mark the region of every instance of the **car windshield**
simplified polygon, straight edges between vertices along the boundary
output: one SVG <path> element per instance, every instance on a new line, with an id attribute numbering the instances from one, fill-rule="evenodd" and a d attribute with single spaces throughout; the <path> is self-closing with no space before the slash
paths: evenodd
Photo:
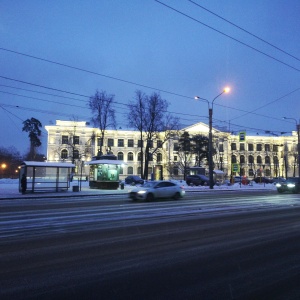
<path id="1" fill-rule="evenodd" d="M 150 181 L 145 183 L 144 183 L 143 187 L 151 188 L 155 186 L 157 183 L 158 182 Z"/>

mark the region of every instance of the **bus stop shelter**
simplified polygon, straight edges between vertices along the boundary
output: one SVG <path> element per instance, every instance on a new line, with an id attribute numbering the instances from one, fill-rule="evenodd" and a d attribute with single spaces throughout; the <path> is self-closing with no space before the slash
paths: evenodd
<path id="1" fill-rule="evenodd" d="M 21 193 L 21 179 L 24 173 L 27 180 L 27 187 L 26 192 L 34 193 L 35 192 L 55 192 L 67 190 L 70 186 L 70 175 L 72 170 L 76 165 L 69 163 L 44 162 L 28 161 L 24 161 L 21 165 L 19 176 L 19 190 Z"/>

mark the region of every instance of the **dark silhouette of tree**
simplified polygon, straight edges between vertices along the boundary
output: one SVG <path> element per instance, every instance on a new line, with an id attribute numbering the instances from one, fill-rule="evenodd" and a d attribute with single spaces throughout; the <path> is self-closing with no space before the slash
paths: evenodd
<path id="1" fill-rule="evenodd" d="M 105 131 L 109 128 L 116 129 L 115 111 L 112 107 L 114 103 L 114 95 L 107 95 L 105 91 L 100 92 L 97 90 L 94 96 L 90 97 L 88 105 L 91 110 L 93 115 L 92 119 L 91 119 L 95 126 L 100 129 L 101 139 L 100 149 L 99 150 L 97 156 L 103 155 L 102 148 L 104 144 Z"/>
<path id="2" fill-rule="evenodd" d="M 188 132 L 183 132 L 183 134 L 179 137 L 178 144 L 178 155 L 179 159 L 178 166 L 181 170 L 184 175 L 184 180 L 186 179 L 187 171 L 191 164 L 192 160 L 192 149 L 191 142 L 192 140 Z"/>
<path id="3" fill-rule="evenodd" d="M 198 135 L 194 135 L 191 139 L 191 145 L 192 143 L 191 149 L 192 153 L 196 155 L 197 159 L 197 166 L 200 167 L 202 162 L 206 160 L 207 162 L 208 158 L 208 147 L 209 141 L 208 137 L 200 134 L 196 134 Z M 216 149 L 213 149 L 213 155 L 215 155 L 216 151 Z"/>
<path id="4" fill-rule="evenodd" d="M 36 155 L 36 148 L 40 147 L 42 144 L 39 137 L 41 136 L 41 132 L 40 127 L 41 129 L 42 125 L 40 121 L 34 118 L 30 118 L 32 119 L 28 119 L 23 122 L 23 126 L 22 131 L 29 132 L 28 137 L 29 135 L 30 145 L 30 150 L 28 156 L 28 157 L 30 160 L 34 160 Z"/>

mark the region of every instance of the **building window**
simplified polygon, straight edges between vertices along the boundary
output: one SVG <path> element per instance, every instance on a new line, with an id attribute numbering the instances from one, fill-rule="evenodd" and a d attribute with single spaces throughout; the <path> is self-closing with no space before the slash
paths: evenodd
<path id="1" fill-rule="evenodd" d="M 245 151 L 245 144 L 244 143 L 240 143 L 240 151 Z"/>
<path id="2" fill-rule="evenodd" d="M 265 164 L 270 164 L 270 158 L 271 157 L 267 156 L 265 158 Z"/>
<path id="3" fill-rule="evenodd" d="M 276 156 L 274 156 L 273 160 L 275 165 L 278 165 L 279 163 L 278 157 Z"/>
<path id="4" fill-rule="evenodd" d="M 236 163 L 237 161 L 236 156 L 234 155 L 231 156 L 231 161 L 232 163 Z"/>
<path id="5" fill-rule="evenodd" d="M 74 150 L 73 153 L 73 159 L 79 159 L 79 151 L 78 150 Z"/>
<path id="6" fill-rule="evenodd" d="M 219 144 L 219 152 L 224 152 L 224 145 L 223 144 Z"/>
<path id="7" fill-rule="evenodd" d="M 103 139 L 99 137 L 97 139 L 97 146 L 101 147 L 102 145 L 103 147 Z"/>
<path id="8" fill-rule="evenodd" d="M 270 144 L 265 144 L 265 151 L 270 151 L 271 147 L 270 149 Z"/>
<path id="9" fill-rule="evenodd" d="M 174 167 L 173 169 L 173 173 L 175 176 L 179 176 L 177 175 L 179 174 L 178 167 Z"/>
<path id="10" fill-rule="evenodd" d="M 113 147 L 114 145 L 114 139 L 108 138 L 107 146 L 109 147 Z"/>
<path id="11" fill-rule="evenodd" d="M 231 143 L 231 150 L 237 150 L 236 143 Z"/>
<path id="12" fill-rule="evenodd" d="M 134 140 L 132 139 L 128 139 L 128 147 L 134 147 Z"/>
<path id="13" fill-rule="evenodd" d="M 251 154 L 250 156 L 249 154 L 248 161 L 250 164 L 253 163 L 254 163 L 254 158 Z"/>
<path id="14" fill-rule="evenodd" d="M 74 146 L 75 144 L 79 144 L 79 136 L 73 136 L 73 142 Z"/>
<path id="15" fill-rule="evenodd" d="M 162 160 L 162 155 L 163 154 L 159 153 L 157 155 L 157 162 L 161 162 Z"/>
<path id="16" fill-rule="evenodd" d="M 143 147 L 143 140 L 138 140 L 138 146 L 139 148 Z"/>
<path id="17" fill-rule="evenodd" d="M 118 147 L 124 147 L 124 139 L 118 139 Z"/>
<path id="18" fill-rule="evenodd" d="M 118 160 L 123 160 L 124 158 L 123 152 L 118 152 L 117 156 Z"/>
<path id="19" fill-rule="evenodd" d="M 122 175 L 123 173 L 123 168 L 121 167 L 120 166 L 120 170 L 119 174 Z"/>
<path id="20" fill-rule="evenodd" d="M 133 167 L 128 167 L 127 171 L 128 175 L 132 175 L 133 173 Z"/>
<path id="21" fill-rule="evenodd" d="M 152 167 L 149 167 L 148 170 L 148 174 L 150 174 L 151 175 L 153 171 Z"/>
<path id="22" fill-rule="evenodd" d="M 67 159 L 68 157 L 68 151 L 65 149 L 64 148 L 61 152 L 61 159 Z"/>
<path id="23" fill-rule="evenodd" d="M 141 161 L 141 152 L 139 152 L 138 155 L 138 161 Z"/>
<path id="24" fill-rule="evenodd" d="M 253 177 L 254 175 L 253 169 L 249 169 L 249 176 Z"/>
<path id="25" fill-rule="evenodd" d="M 148 155 L 148 161 L 153 161 L 153 155 L 154 154 L 150 153 Z"/>
<path id="26" fill-rule="evenodd" d="M 278 145 L 273 145 L 273 152 L 278 152 Z"/>
<path id="27" fill-rule="evenodd" d="M 266 169 L 265 171 L 265 175 L 269 177 L 270 175 L 271 177 L 271 173 L 270 169 Z"/>
<path id="28" fill-rule="evenodd" d="M 262 151 L 262 144 L 257 144 L 256 147 L 256 151 Z"/>
<path id="29" fill-rule="evenodd" d="M 62 144 L 68 144 L 68 136 L 64 135 L 62 137 Z"/>
<path id="30" fill-rule="evenodd" d="M 262 159 L 261 156 L 257 156 L 257 163 L 260 164 L 262 163 Z"/>
<path id="31" fill-rule="evenodd" d="M 159 140 L 157 142 L 157 148 L 162 148 L 162 142 L 163 141 Z"/>
<path id="32" fill-rule="evenodd" d="M 254 151 L 254 145 L 252 144 L 248 144 L 248 151 Z"/>
<path id="33" fill-rule="evenodd" d="M 148 142 L 149 148 L 153 148 L 153 141 L 152 140 L 148 140 Z"/>
<path id="34" fill-rule="evenodd" d="M 174 161 L 178 161 L 178 158 L 176 154 L 174 157 Z"/>
<path id="35" fill-rule="evenodd" d="M 140 176 L 141 172 L 141 167 L 138 167 L 137 171 L 137 175 L 138 173 Z"/>
<path id="36" fill-rule="evenodd" d="M 127 160 L 129 161 L 133 161 L 133 153 L 131 152 L 130 151 L 127 155 Z"/>
<path id="37" fill-rule="evenodd" d="M 179 146 L 178 143 L 174 143 L 173 146 L 173 151 L 178 151 L 179 150 Z"/>
<path id="38" fill-rule="evenodd" d="M 240 157 L 240 163 L 243 164 L 245 163 L 245 157 L 246 156 L 242 155 Z"/>

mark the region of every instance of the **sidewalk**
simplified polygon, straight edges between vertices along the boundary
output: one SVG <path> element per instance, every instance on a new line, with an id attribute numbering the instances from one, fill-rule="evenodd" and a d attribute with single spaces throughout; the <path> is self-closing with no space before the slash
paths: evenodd
<path id="1" fill-rule="evenodd" d="M 18 199 L 22 198 L 24 199 L 39 198 L 44 197 L 42 198 L 52 197 L 50 198 L 63 197 L 82 197 L 86 196 L 109 195 L 122 194 L 127 195 L 135 186 L 125 185 L 123 190 L 119 188 L 116 190 L 111 190 L 89 189 L 89 182 L 81 182 L 81 191 L 77 192 L 73 192 L 73 186 L 77 186 L 79 185 L 77 181 L 71 182 L 69 190 L 61 192 L 45 192 L 27 193 L 24 195 L 21 194 L 18 189 L 18 181 L 14 180 L 9 180 L 4 183 L 0 181 L 0 200 L 13 199 Z M 246 186 L 238 184 L 228 186 L 224 185 L 220 186 L 214 186 L 214 190 L 210 190 L 208 186 L 197 186 L 192 187 L 185 185 L 184 188 L 186 192 L 196 192 L 221 191 L 243 191 L 264 190 L 275 191 L 276 189 L 275 185 L 271 184 L 255 184 L 252 186 Z"/>

